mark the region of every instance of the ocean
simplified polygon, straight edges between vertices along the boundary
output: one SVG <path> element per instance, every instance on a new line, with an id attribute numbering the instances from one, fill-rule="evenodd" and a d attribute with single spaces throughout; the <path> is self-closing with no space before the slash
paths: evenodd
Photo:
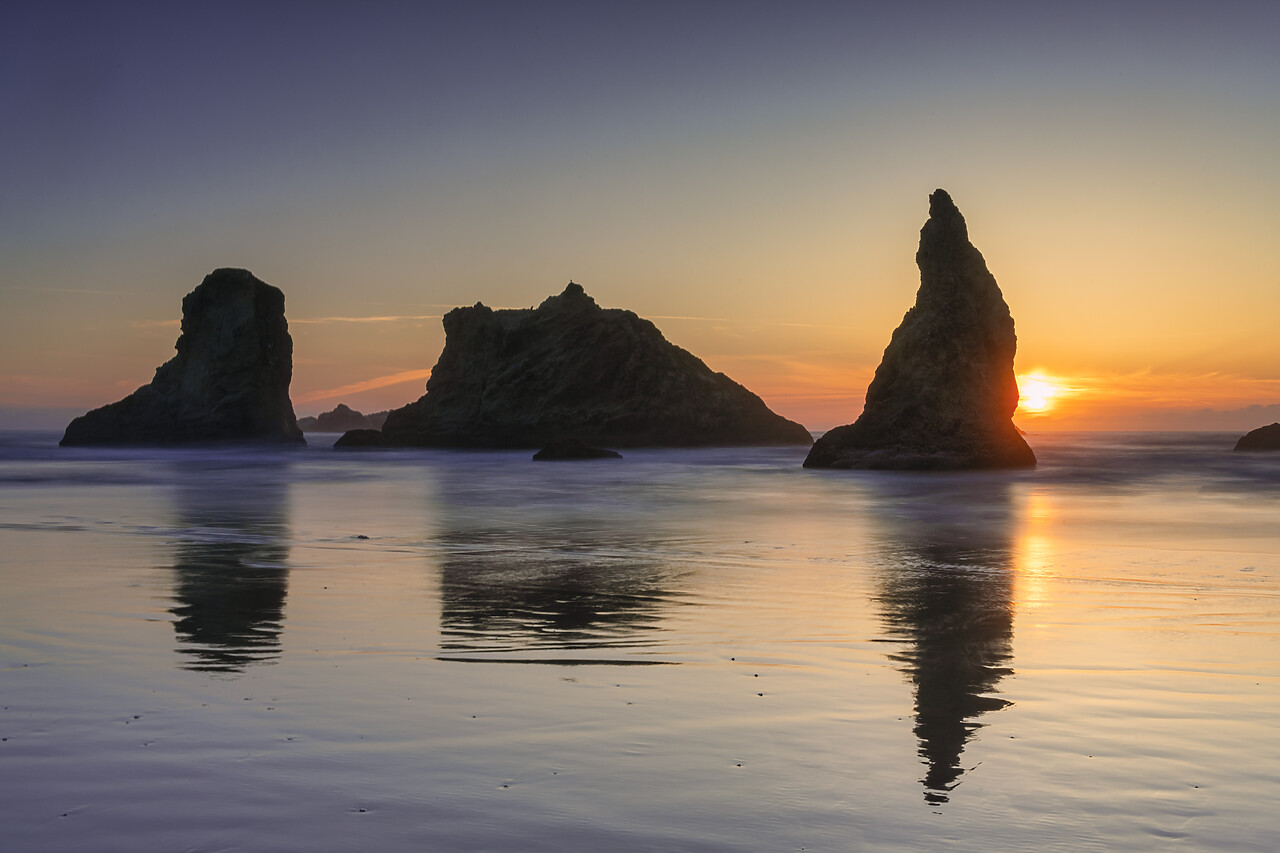
<path id="1" fill-rule="evenodd" d="M 773 851 L 1274 850 L 1280 770 L 1280 454 L 1233 454 L 1234 433 L 1046 433 L 1027 436 L 1041 463 L 1034 471 L 954 473 L 805 471 L 803 447 L 629 451 L 623 460 L 533 464 L 529 452 L 335 452 L 316 434 L 307 449 L 58 449 L 56 432 L 4 432 L 0 438 L 0 843 L 4 851 Z"/>

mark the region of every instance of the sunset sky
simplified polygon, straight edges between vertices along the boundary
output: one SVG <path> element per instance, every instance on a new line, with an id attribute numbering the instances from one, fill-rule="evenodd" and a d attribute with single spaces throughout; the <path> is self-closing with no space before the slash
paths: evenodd
<path id="1" fill-rule="evenodd" d="M 215 267 L 242 266 L 284 291 L 295 351 L 292 397 L 299 416 L 346 404 L 368 412 L 416 400 L 444 342 L 439 316 L 453 306 L 529 307 L 577 280 L 602 306 L 628 308 L 654 321 L 666 336 L 761 395 L 777 411 L 817 430 L 854 420 L 879 357 L 919 286 L 914 254 L 933 188 L 949 190 L 1011 307 L 1019 339 L 1017 373 L 1037 376 L 1038 401 L 1015 418 L 1024 429 L 1248 429 L 1280 418 L 1280 3 L 694 2 L 524 2 L 438 3 L 27 3 L 0 16 L 0 426 L 53 425 L 133 391 L 173 354 L 182 297 Z"/>

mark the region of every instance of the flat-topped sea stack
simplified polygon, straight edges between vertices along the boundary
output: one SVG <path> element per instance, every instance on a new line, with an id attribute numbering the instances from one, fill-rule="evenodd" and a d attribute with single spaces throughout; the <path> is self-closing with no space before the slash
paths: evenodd
<path id="1" fill-rule="evenodd" d="M 772 412 L 758 396 L 666 340 L 654 324 L 627 310 L 602 308 L 572 281 L 560 295 L 547 298 L 537 309 L 492 309 L 481 304 L 449 311 L 443 319 L 447 341 L 420 400 L 389 413 L 381 431 L 391 444 L 409 446 L 500 448 L 540 448 L 569 438 L 603 447 L 747 445 L 809 445 L 813 441 L 805 428 Z"/>
<path id="2" fill-rule="evenodd" d="M 1234 447 L 1235 451 L 1280 451 L 1280 423 L 1272 423 L 1272 424 L 1255 429 L 1240 438 Z"/>
<path id="3" fill-rule="evenodd" d="M 181 333 L 176 343 L 177 355 L 157 369 L 152 381 L 124 399 L 93 410 L 69 423 L 60 444 L 64 446 L 93 445 L 183 444 L 234 441 L 261 443 L 305 444 L 289 396 L 292 367 L 292 344 L 284 314 L 284 295 L 280 290 L 261 281 L 246 270 L 225 268 L 213 271 L 182 302 Z"/>
<path id="4" fill-rule="evenodd" d="M 965 220 L 944 189 L 930 195 L 930 217 L 922 229 L 916 260 L 922 275 L 916 301 L 893 334 L 867 392 L 864 410 L 855 423 L 829 430 L 813 446 L 804 464 L 809 468 L 920 469 L 1033 468 L 1036 457 L 1010 419 L 1020 400 L 1013 367 L 1016 344 L 1014 323 L 999 288 L 979 251 L 969 242 Z"/>

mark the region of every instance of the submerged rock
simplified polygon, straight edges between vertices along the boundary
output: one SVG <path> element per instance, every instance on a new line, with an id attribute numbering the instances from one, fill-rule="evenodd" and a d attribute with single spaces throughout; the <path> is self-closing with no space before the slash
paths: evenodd
<path id="1" fill-rule="evenodd" d="M 867 392 L 864 410 L 855 423 L 831 430 L 814 443 L 804 467 L 910 469 L 1018 468 L 1035 466 L 1035 456 L 1010 419 L 1020 400 L 1013 365 L 1016 343 L 1013 320 L 997 284 L 979 251 L 968 240 L 966 222 L 944 189 L 930 195 L 930 217 L 922 229 L 916 260 L 922 275 L 916 301 L 894 333 Z"/>
<path id="2" fill-rule="evenodd" d="M 380 430 L 369 428 L 360 428 L 347 431 L 333 444 L 333 448 L 344 449 L 383 448 L 393 446 Z"/>
<path id="3" fill-rule="evenodd" d="M 120 401 L 95 409 L 69 423 L 61 442 L 62 446 L 197 443 L 233 440 L 305 444 L 288 394 L 292 368 L 292 344 L 284 314 L 283 292 L 257 279 L 245 269 L 217 269 L 182 300 L 183 318 L 175 356 L 156 370 L 154 380 Z"/>
<path id="4" fill-rule="evenodd" d="M 808 445 L 812 440 L 805 428 L 772 412 L 758 396 L 665 339 L 655 325 L 626 310 L 602 308 L 572 281 L 560 295 L 547 298 L 537 309 L 495 310 L 482 305 L 451 310 L 443 319 L 447 341 L 420 400 L 389 413 L 382 430 L 393 444 L 418 446 L 538 448 L 566 437 L 605 446 Z"/>
<path id="5" fill-rule="evenodd" d="M 1234 448 L 1237 451 L 1280 451 L 1280 423 L 1272 423 L 1272 424 L 1252 430 L 1238 440 Z"/>
<path id="6" fill-rule="evenodd" d="M 533 455 L 532 460 L 537 461 L 556 461 L 579 460 L 613 458 L 621 459 L 623 455 L 615 451 L 590 445 L 577 439 L 569 439 L 551 443 Z"/>

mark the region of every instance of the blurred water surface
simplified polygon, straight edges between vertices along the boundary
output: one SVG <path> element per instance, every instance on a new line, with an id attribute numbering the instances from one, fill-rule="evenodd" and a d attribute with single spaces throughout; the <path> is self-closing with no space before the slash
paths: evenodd
<path id="1" fill-rule="evenodd" d="M 1215 433 L 1033 434 L 1037 470 L 948 474 L 804 471 L 802 448 L 630 451 L 622 461 L 533 464 L 526 452 L 57 449 L 53 432 L 0 433 L 0 849 L 80 851 L 613 850 L 1146 850 L 1177 842 L 1187 849 L 1274 850 L 1272 806 L 1280 795 L 1280 455 L 1231 453 L 1234 435 Z"/>

